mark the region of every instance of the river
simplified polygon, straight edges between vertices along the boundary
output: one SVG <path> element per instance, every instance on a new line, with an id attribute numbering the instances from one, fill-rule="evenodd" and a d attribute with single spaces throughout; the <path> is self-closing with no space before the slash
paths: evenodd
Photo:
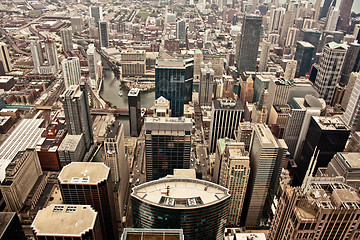
<path id="1" fill-rule="evenodd" d="M 129 91 L 124 90 L 120 90 L 122 93 L 122 97 L 119 96 L 119 88 L 120 80 L 115 78 L 114 73 L 110 70 L 103 70 L 106 75 L 104 78 L 102 88 L 100 92 L 100 96 L 105 100 L 111 102 L 113 106 L 122 109 L 128 109 L 128 100 L 127 96 Z M 153 106 L 155 98 L 155 93 L 153 90 L 152 92 L 140 93 L 141 107 L 149 108 Z M 125 136 L 130 136 L 129 121 L 129 117 L 119 117 L 117 118 L 124 126 L 124 132 Z"/>

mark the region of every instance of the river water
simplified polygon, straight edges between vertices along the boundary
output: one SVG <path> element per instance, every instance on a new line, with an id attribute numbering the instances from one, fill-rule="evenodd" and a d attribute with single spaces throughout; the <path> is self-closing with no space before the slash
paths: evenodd
<path id="1" fill-rule="evenodd" d="M 127 96 L 129 91 L 124 90 L 120 90 L 122 94 L 121 98 L 119 95 L 119 89 L 120 80 L 114 77 L 114 73 L 110 70 L 103 70 L 106 75 L 104 78 L 102 88 L 100 92 L 100 96 L 105 100 L 111 102 L 113 106 L 122 109 L 128 109 L 128 100 Z M 149 108 L 153 106 L 155 98 L 155 91 L 150 92 L 145 92 L 147 93 L 141 92 L 140 95 L 141 103 L 141 107 Z M 124 132 L 125 136 L 130 136 L 129 122 L 129 118 L 124 116 L 116 118 L 124 125 Z"/>

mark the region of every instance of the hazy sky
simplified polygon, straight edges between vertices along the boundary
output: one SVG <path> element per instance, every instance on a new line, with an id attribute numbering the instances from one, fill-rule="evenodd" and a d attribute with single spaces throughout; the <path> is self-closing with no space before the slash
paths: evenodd
<path id="1" fill-rule="evenodd" d="M 353 11 L 356 13 L 360 13 L 360 0 L 354 0 L 352 10 Z M 341 0 L 337 0 L 337 5 L 336 5 L 338 8 L 341 2 Z M 308 1 L 312 3 L 315 4 L 316 0 L 310 0 Z M 280 2 L 285 2 L 285 0 L 280 0 Z M 325 0 L 323 0 L 322 5 L 324 1 Z"/>

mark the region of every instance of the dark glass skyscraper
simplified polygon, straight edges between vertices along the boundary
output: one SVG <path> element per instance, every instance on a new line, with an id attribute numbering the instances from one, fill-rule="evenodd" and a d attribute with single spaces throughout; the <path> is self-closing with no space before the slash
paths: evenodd
<path id="1" fill-rule="evenodd" d="M 302 144 L 303 148 L 302 149 L 301 154 L 296 160 L 297 166 L 298 166 L 295 174 L 294 179 L 293 185 L 297 186 L 302 184 L 304 178 L 310 162 L 312 156 L 314 152 L 316 147 L 319 152 L 316 165 L 314 171 L 315 174 L 319 166 L 320 167 L 326 167 L 336 153 L 344 150 L 350 131 L 339 117 L 314 117 L 314 115 L 311 119 L 308 131 L 305 139 Z"/>
<path id="2" fill-rule="evenodd" d="M 348 83 L 350 76 L 351 72 L 358 72 L 360 69 L 360 44 L 358 43 L 351 43 L 348 45 L 348 49 L 346 53 L 343 65 L 341 72 L 341 78 L 340 82 L 346 85 Z"/>
<path id="3" fill-rule="evenodd" d="M 321 18 L 326 17 L 330 7 L 330 5 L 333 6 L 337 5 L 336 4 L 336 0 L 325 0 L 322 8 L 320 14 L 319 18 Z"/>
<path id="4" fill-rule="evenodd" d="M 134 137 L 140 136 L 139 135 L 141 128 L 141 112 L 140 93 L 140 89 L 136 88 L 134 88 L 129 91 L 128 96 L 129 117 L 130 125 L 130 135 Z"/>
<path id="5" fill-rule="evenodd" d="M 311 65 L 312 58 L 314 51 L 314 47 L 311 43 L 302 41 L 298 41 L 295 55 L 294 60 L 298 61 L 295 78 L 296 77 L 304 76 L 309 72 Z"/>
<path id="6" fill-rule="evenodd" d="M 318 47 L 319 41 L 321 34 L 322 33 L 315 29 L 303 29 L 301 30 L 302 34 L 302 41 L 308 42 L 312 44 L 313 45 L 315 49 L 313 54 L 315 54 Z"/>
<path id="7" fill-rule="evenodd" d="M 191 101 L 192 92 L 193 72 L 193 60 L 187 60 L 159 59 L 156 66 L 155 71 L 155 97 L 156 99 L 162 96 L 171 102 L 170 103 L 171 115 L 174 117 L 178 117 L 183 116 L 184 112 L 184 104 Z"/>
<path id="8" fill-rule="evenodd" d="M 245 71 L 256 71 L 256 63 L 258 52 L 260 37 L 261 33 L 262 17 L 257 15 L 245 15 L 243 22 L 241 34 L 239 36 L 236 48 L 237 60 L 236 66 L 239 74 Z"/>
<path id="9" fill-rule="evenodd" d="M 349 24 L 350 15 L 352 7 L 354 0 L 342 0 L 340 6 L 340 15 L 339 17 L 337 29 L 340 30 L 347 31 Z"/>

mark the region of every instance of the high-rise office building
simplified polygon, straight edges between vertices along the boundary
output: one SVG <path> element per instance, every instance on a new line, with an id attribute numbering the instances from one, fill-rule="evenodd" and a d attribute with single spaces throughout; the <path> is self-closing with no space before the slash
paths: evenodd
<path id="1" fill-rule="evenodd" d="M 100 21 L 99 24 L 99 31 L 100 47 L 108 47 L 109 45 L 109 23 L 106 21 Z"/>
<path id="2" fill-rule="evenodd" d="M 185 41 L 186 39 L 186 24 L 185 20 L 182 19 L 182 20 L 177 21 L 176 26 L 176 38 L 180 40 Z"/>
<path id="3" fill-rule="evenodd" d="M 186 240 L 191 240 L 199 239 L 216 240 L 222 240 L 227 219 L 230 197 L 229 190 L 216 184 L 203 180 L 188 178 L 163 178 L 161 179 L 145 183 L 138 186 L 134 187 L 131 196 L 131 204 L 133 212 L 133 219 L 134 227 L 139 228 L 153 228 L 182 229 Z"/>
<path id="4" fill-rule="evenodd" d="M 259 71 L 261 72 L 265 72 L 267 68 L 267 66 L 269 55 L 271 44 L 270 42 L 263 41 L 261 45 L 261 52 L 259 66 Z"/>
<path id="5" fill-rule="evenodd" d="M 71 28 L 73 33 L 81 33 L 84 27 L 84 25 L 83 18 L 81 17 L 72 17 L 70 18 L 71 24 Z"/>
<path id="6" fill-rule="evenodd" d="M 251 103 L 253 102 L 254 94 L 254 81 L 253 76 L 249 76 L 246 80 L 241 86 L 240 99 L 241 103 L 244 105 L 247 103 L 245 102 Z"/>
<path id="7" fill-rule="evenodd" d="M 358 161 L 360 158 L 360 152 L 337 152 L 327 166 L 325 171 L 322 172 L 324 172 L 324 176 L 333 177 L 341 176 L 345 178 L 346 183 L 350 185 L 355 188 L 359 189 L 360 185 L 359 179 L 360 177 L 360 170 L 358 166 Z"/>
<path id="8" fill-rule="evenodd" d="M 90 17 L 94 18 L 97 25 L 100 22 L 98 21 L 102 21 L 103 17 L 102 11 L 102 7 L 96 6 L 90 6 Z"/>
<path id="9" fill-rule="evenodd" d="M 321 9 L 319 19 L 320 19 L 327 16 L 330 6 L 335 6 L 336 4 L 336 0 L 325 0 Z"/>
<path id="10" fill-rule="evenodd" d="M 5 73 L 10 72 L 12 69 L 11 61 L 8 50 L 7 44 L 3 43 L 5 42 L 0 42 L 0 62 L 2 62 L 3 67 L 5 71 Z"/>
<path id="11" fill-rule="evenodd" d="M 103 239 L 118 239 L 118 229 L 116 225 L 116 215 L 115 217 L 113 190 L 110 172 L 110 168 L 103 163 L 73 162 L 63 168 L 58 177 L 62 197 L 64 204 L 89 205 L 97 212 L 98 212 Z"/>
<path id="12" fill-rule="evenodd" d="M 239 130 L 238 128 L 236 139 L 238 142 L 242 142 L 246 145 L 244 145 L 246 151 L 250 152 L 251 148 L 253 134 L 253 130 L 254 124 L 253 124 L 249 122 L 241 122 L 239 125 Z"/>
<path id="13" fill-rule="evenodd" d="M 218 140 L 218 145 L 220 145 L 217 150 L 222 151 L 219 155 L 222 155 L 221 159 L 218 184 L 229 189 L 230 198 L 230 202 L 228 220 L 228 225 L 238 226 L 241 214 L 247 186 L 248 180 L 250 173 L 250 164 L 248 152 L 245 149 L 244 143 L 238 142 L 228 142 L 224 139 Z M 214 161 L 220 160 L 219 158 Z"/>
<path id="14" fill-rule="evenodd" d="M 301 40 L 305 42 L 307 42 L 313 45 L 314 46 L 314 50 L 313 54 L 315 55 L 316 51 L 317 51 L 320 38 L 321 34 L 321 32 L 316 29 L 302 29 L 301 32 L 302 38 Z"/>
<path id="15" fill-rule="evenodd" d="M 306 95 L 305 98 L 294 98 L 292 103 L 291 108 L 287 122 L 284 130 L 283 137 L 288 147 L 288 150 L 291 156 L 295 157 L 301 147 L 302 142 L 305 138 L 309 125 L 312 116 L 319 116 L 325 108 L 326 106 L 325 102 L 322 103 L 321 99 L 316 98 L 311 95 Z"/>
<path id="16" fill-rule="evenodd" d="M 338 30 L 342 30 L 346 32 L 347 32 L 349 25 L 350 15 L 354 0 L 342 0 L 340 6 L 340 13 L 339 17 Z"/>
<path id="17" fill-rule="evenodd" d="M 283 20 L 283 24 L 280 30 L 280 42 L 281 46 L 284 46 L 288 32 L 289 28 L 293 26 L 295 15 L 293 11 L 287 10 L 284 15 Z"/>
<path id="18" fill-rule="evenodd" d="M 87 54 L 88 58 L 88 62 L 89 74 L 90 82 L 92 89 L 97 90 L 98 90 L 100 82 L 101 72 L 101 58 L 99 54 L 98 54 L 94 45 L 95 44 L 89 44 L 88 47 Z"/>
<path id="19" fill-rule="evenodd" d="M 99 240 L 103 239 L 98 214 L 90 205 L 79 205 L 57 204 L 51 204 L 51 205 L 39 211 L 38 212 L 31 226 L 33 232 L 36 240 L 56 238 L 60 240 L 73 239 L 83 240 L 88 239 Z"/>
<path id="20" fill-rule="evenodd" d="M 72 37 L 72 31 L 69 29 L 62 29 L 61 31 L 60 29 L 60 34 L 62 43 L 62 47 L 63 51 L 68 51 L 73 50 Z"/>
<path id="21" fill-rule="evenodd" d="M 140 93 L 140 89 L 137 88 L 133 88 L 129 91 L 128 96 L 128 103 L 129 113 L 130 131 L 130 135 L 134 137 L 138 137 L 140 133 L 141 129 L 141 110 Z"/>
<path id="22" fill-rule="evenodd" d="M 79 85 L 81 82 L 81 75 L 80 62 L 78 57 L 69 57 L 71 58 L 67 58 L 62 61 L 62 67 L 65 85 L 66 88 L 68 88 L 72 85 Z"/>
<path id="23" fill-rule="evenodd" d="M 84 134 L 76 135 L 67 134 L 66 136 L 61 143 L 58 149 L 58 154 L 61 168 L 72 162 L 79 162 L 83 161 L 83 156 L 84 158 L 86 148 L 85 143 Z"/>
<path id="24" fill-rule="evenodd" d="M 289 98 L 290 86 L 289 82 L 282 78 L 274 78 L 270 80 L 269 89 L 268 87 L 269 94 L 267 103 L 265 103 L 265 104 L 267 108 L 269 114 L 273 105 L 283 105 L 287 104 Z"/>
<path id="25" fill-rule="evenodd" d="M 261 219 L 266 218 L 270 211 L 270 205 L 272 204 L 272 200 L 278 188 L 280 175 L 285 159 L 285 155 L 287 152 L 287 146 L 283 139 L 276 139 L 272 134 L 269 128 L 262 124 L 256 124 L 254 127 L 254 133 L 251 151 L 250 152 L 250 175 L 244 203 L 243 212 L 241 219 L 242 223 L 246 226 L 259 226 Z"/>
<path id="26" fill-rule="evenodd" d="M 57 70 L 58 68 L 59 70 L 59 63 L 57 50 L 55 42 L 51 40 L 48 39 L 44 41 L 46 57 L 47 61 L 49 66 L 55 66 Z"/>
<path id="27" fill-rule="evenodd" d="M 270 17 L 269 32 L 278 31 L 280 31 L 281 27 L 283 23 L 283 18 L 286 11 L 286 9 L 284 8 L 277 8 L 274 6 L 273 5 L 270 11 Z"/>
<path id="28" fill-rule="evenodd" d="M 44 59 L 41 45 L 40 41 L 33 41 L 32 43 L 31 41 L 30 48 L 35 72 L 39 72 L 39 67 L 43 65 L 44 61 Z"/>
<path id="29" fill-rule="evenodd" d="M 125 50 L 121 50 L 121 66 L 122 70 L 121 73 L 123 77 L 129 76 L 133 77 L 144 76 L 146 75 L 147 59 L 145 50 L 140 50 L 129 49 Z"/>
<path id="30" fill-rule="evenodd" d="M 114 121 L 110 126 L 109 124 L 107 131 L 104 143 L 104 162 L 110 169 L 110 173 L 112 181 L 115 187 L 114 190 L 115 202 L 115 206 L 117 214 L 117 219 L 120 223 L 123 216 L 123 212 L 124 206 L 126 202 L 126 198 L 128 189 L 129 177 L 129 167 L 125 153 L 124 127 L 119 121 Z"/>
<path id="31" fill-rule="evenodd" d="M 88 94 L 87 96 L 85 85 L 73 85 L 66 89 L 64 93 L 59 97 L 61 97 L 64 109 L 65 117 L 69 134 L 76 135 L 84 134 L 86 149 L 88 149 L 93 142 L 93 135 L 91 126 L 91 122 L 89 106 L 88 101 Z"/>
<path id="32" fill-rule="evenodd" d="M 198 49 L 196 49 L 194 55 L 194 72 L 193 76 L 194 80 L 199 80 L 200 76 L 201 67 L 201 63 L 202 63 L 204 59 L 202 51 Z"/>
<path id="33" fill-rule="evenodd" d="M 342 69 L 341 70 L 341 78 L 340 82 L 343 84 L 347 85 L 350 77 L 351 72 L 359 72 L 360 70 L 360 44 L 355 42 L 353 43 L 348 44 L 348 49 L 346 53 Z"/>
<path id="34" fill-rule="evenodd" d="M 1 239 L 11 239 L 22 240 L 26 240 L 27 238 L 24 233 L 24 231 L 21 224 L 18 216 L 16 212 L 0 212 L 0 225 L 2 226 L 0 229 L 0 235 Z"/>
<path id="35" fill-rule="evenodd" d="M 193 69 L 193 59 L 187 60 L 158 59 L 155 70 L 155 98 L 159 98 L 161 96 L 165 97 L 166 99 L 170 101 L 171 116 L 176 117 L 183 116 L 184 112 L 184 104 L 191 101 L 192 95 Z"/>
<path id="36" fill-rule="evenodd" d="M 6 205 L 10 211 L 16 212 L 20 211 L 28 195 L 34 186 L 37 181 L 39 177 L 43 173 L 41 167 L 39 159 L 35 150 L 29 149 L 30 150 L 22 151 L 18 152 L 6 168 L 6 174 L 5 178 L 2 182 L 0 188 L 5 201 Z"/>
<path id="37" fill-rule="evenodd" d="M 295 60 L 290 60 L 286 61 L 284 76 L 284 79 L 287 80 L 293 80 L 295 77 L 297 65 L 297 61 Z"/>
<path id="38" fill-rule="evenodd" d="M 302 166 L 297 168 L 295 174 L 293 184 L 295 186 L 301 185 L 308 169 L 310 162 L 311 158 L 315 153 L 315 158 L 317 155 L 317 161 L 314 170 L 314 174 L 319 167 L 326 167 L 334 155 L 338 152 L 342 152 L 344 148 L 350 133 L 350 131 L 343 122 L 339 116 L 329 117 L 325 117 L 313 116 L 310 122 L 306 137 L 302 144 L 302 150 L 299 156 L 295 159 L 297 166 Z"/>
<path id="39" fill-rule="evenodd" d="M 269 240 L 300 239 L 311 239 L 315 240 L 326 239 L 359 239 L 360 234 L 358 229 L 360 225 L 359 215 L 360 211 L 359 203 L 360 199 L 358 191 L 345 184 L 334 179 L 324 178 L 314 178 L 306 189 L 294 188 L 282 183 L 278 205 L 275 216 L 272 222 L 269 234 Z"/>
<path id="40" fill-rule="evenodd" d="M 288 27 L 288 32 L 286 36 L 285 46 L 290 47 L 291 47 L 295 46 L 298 40 L 300 34 L 300 30 L 298 28 L 294 27 L 290 27 L 289 29 Z"/>
<path id="41" fill-rule="evenodd" d="M 344 115 L 343 113 L 343 118 L 344 122 L 349 128 L 352 132 L 360 130 L 360 74 L 358 74 L 358 76 L 353 87 L 347 106 Z"/>
<path id="42" fill-rule="evenodd" d="M 214 78 L 214 70 L 212 69 L 212 65 L 213 64 L 209 63 L 208 64 L 204 64 L 201 68 L 200 73 L 199 95 L 199 103 L 201 106 L 204 105 L 210 105 L 212 101 L 213 92 L 213 88 L 215 83 Z"/>
<path id="43" fill-rule="evenodd" d="M 244 110 L 242 105 L 240 101 L 230 100 L 213 100 L 212 104 L 211 115 L 210 131 L 209 136 L 209 150 L 212 154 L 216 149 L 217 140 L 223 138 L 229 138 L 234 139 L 235 137 L 234 131 L 238 129 L 241 120 L 243 116 Z"/>
<path id="44" fill-rule="evenodd" d="M 236 48 L 237 56 L 237 61 L 236 66 L 239 74 L 245 71 L 256 71 L 256 62 L 261 32 L 262 17 L 255 15 L 245 15 L 242 26 L 242 30 L 238 40 Z"/>
<path id="45" fill-rule="evenodd" d="M 344 92 L 343 98 L 341 104 L 341 106 L 345 111 L 346 109 L 350 99 L 350 97 L 356 81 L 359 78 L 360 74 L 360 73 L 356 72 L 351 72 L 350 75 L 348 82 L 345 89 L 345 94 Z"/>
<path id="46" fill-rule="evenodd" d="M 344 44 L 340 44 L 333 42 L 327 44 L 323 49 L 322 53 L 323 53 L 319 61 L 319 68 L 314 85 L 321 97 L 325 100 L 327 104 L 330 104 L 332 100 L 336 85 L 339 83 L 341 75 L 341 71 L 345 57 L 346 52 L 348 47 Z"/>
<path id="47" fill-rule="evenodd" d="M 314 46 L 311 43 L 302 41 L 298 41 L 297 44 L 294 60 L 296 60 L 298 64 L 297 63 L 297 68 L 296 72 L 295 77 L 305 76 L 310 70 L 312 59 L 313 54 L 315 50 Z"/>
<path id="48" fill-rule="evenodd" d="M 331 31 L 335 31 L 337 26 L 338 21 L 340 13 L 340 11 L 336 8 L 331 6 L 330 11 L 328 14 L 327 22 L 326 23 L 325 30 Z"/>
<path id="49" fill-rule="evenodd" d="M 147 181 L 158 179 L 172 173 L 174 169 L 188 169 L 190 166 L 190 156 L 191 140 L 192 122 L 190 118 L 177 118 L 153 117 L 155 118 L 147 117 L 144 122 L 145 136 L 146 167 L 146 177 Z"/>

